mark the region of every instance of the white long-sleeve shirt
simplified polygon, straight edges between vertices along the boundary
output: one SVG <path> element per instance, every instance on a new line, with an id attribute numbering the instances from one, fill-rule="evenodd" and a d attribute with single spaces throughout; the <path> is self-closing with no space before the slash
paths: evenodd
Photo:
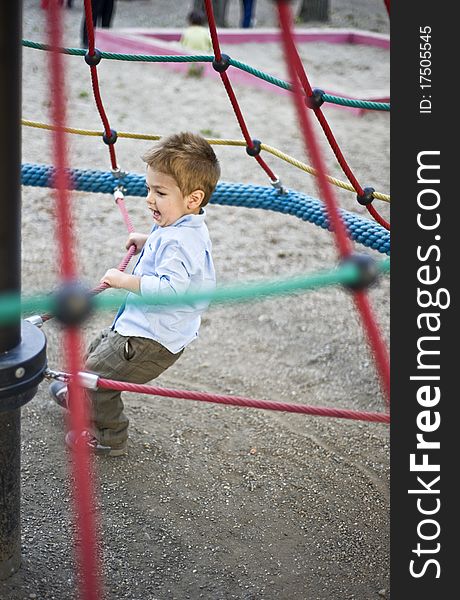
<path id="1" fill-rule="evenodd" d="M 216 281 L 215 271 L 211 253 L 212 246 L 207 227 L 204 221 L 206 212 L 202 209 L 199 215 L 185 215 L 171 225 L 164 227 L 155 225 L 146 241 L 132 274 L 140 277 L 140 295 L 158 294 L 181 294 L 185 292 L 199 293 L 205 291 L 214 290 Z M 175 305 L 153 306 L 135 304 L 131 301 L 136 295 L 128 292 L 125 305 L 121 308 L 111 327 L 121 335 L 142 337 L 156 340 L 173 353 L 177 353 L 197 337 L 202 314 L 210 303 L 206 301 L 180 306 Z"/>

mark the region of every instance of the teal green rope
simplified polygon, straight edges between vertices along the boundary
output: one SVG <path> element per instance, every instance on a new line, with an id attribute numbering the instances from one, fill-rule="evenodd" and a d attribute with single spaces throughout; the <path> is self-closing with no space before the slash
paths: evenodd
<path id="1" fill-rule="evenodd" d="M 267 74 L 259 70 L 239 61 L 230 58 L 230 65 L 245 71 L 276 86 L 288 90 L 292 90 L 292 85 L 289 83 L 276 77 Z"/>
<path id="2" fill-rule="evenodd" d="M 243 302 L 262 297 L 267 297 L 315 289 L 325 286 L 341 284 L 351 284 L 357 281 L 360 275 L 357 267 L 351 263 L 329 271 L 322 272 L 307 276 L 294 277 L 288 280 L 280 280 L 249 284 L 242 287 L 222 287 L 210 292 L 197 294 L 187 293 L 179 295 L 167 296 L 157 294 L 133 298 L 133 302 L 138 304 L 161 305 L 177 305 L 208 301 L 215 303 L 234 302 Z M 54 299 L 53 295 L 31 297 L 22 299 L 16 294 L 1 294 L 0 299 L 0 323 L 7 323 L 17 318 L 19 313 L 36 314 L 55 313 Z M 97 309 L 116 309 L 125 297 L 125 293 L 111 293 L 94 297 L 94 304 Z M 390 258 L 378 262 L 377 266 L 380 273 L 386 273 L 390 271 Z"/>
<path id="3" fill-rule="evenodd" d="M 212 62 L 215 57 L 207 55 L 191 55 L 187 56 L 179 55 L 138 55 L 107 52 L 101 52 L 101 57 L 111 60 L 139 61 L 148 62 Z M 334 104 L 372 110 L 390 111 L 390 103 L 383 103 L 361 100 L 350 99 L 327 94 L 323 94 L 324 101 Z M 230 58 L 230 65 L 234 66 L 276 86 L 290 91 L 292 88 L 291 84 L 239 61 Z M 23 39 L 21 44 L 26 47 L 50 51 L 50 46 L 45 44 Z M 59 52 L 70 55 L 83 56 L 87 53 L 86 49 L 74 48 L 60 48 Z"/>
<path id="4" fill-rule="evenodd" d="M 371 110 L 375 110 L 390 111 L 390 103 L 387 103 L 368 101 L 345 98 L 327 94 L 325 93 L 323 96 L 324 101 L 340 105 L 359 108 L 365 108 Z"/>

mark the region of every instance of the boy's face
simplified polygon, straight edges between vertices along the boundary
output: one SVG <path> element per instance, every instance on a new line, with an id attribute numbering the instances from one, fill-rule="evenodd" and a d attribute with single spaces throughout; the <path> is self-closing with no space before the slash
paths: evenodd
<path id="1" fill-rule="evenodd" d="M 199 212 L 190 200 L 190 196 L 184 197 L 181 192 L 174 179 L 170 176 L 154 170 L 148 165 L 146 174 L 147 198 L 147 205 L 152 214 L 155 223 L 162 227 L 170 225 L 186 214 L 193 214 Z"/>

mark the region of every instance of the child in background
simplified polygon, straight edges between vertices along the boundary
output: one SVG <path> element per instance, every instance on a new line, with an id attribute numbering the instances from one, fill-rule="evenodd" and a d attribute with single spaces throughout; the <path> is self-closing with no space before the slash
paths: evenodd
<path id="1" fill-rule="evenodd" d="M 197 51 L 208 54 L 212 51 L 212 43 L 208 29 L 204 26 L 205 22 L 205 17 L 203 13 L 197 10 L 193 10 L 189 13 L 187 18 L 189 25 L 184 31 L 180 41 L 182 45 L 188 49 Z M 203 64 L 194 64 L 192 63 L 188 70 L 188 76 L 202 77 L 204 68 Z"/>
<path id="2" fill-rule="evenodd" d="M 139 296 L 154 294 L 174 295 L 186 292 L 197 293 L 213 290 L 215 286 L 215 274 L 211 251 L 211 242 L 206 224 L 204 207 L 208 202 L 220 176 L 220 166 L 213 150 L 207 141 L 199 135 L 187 132 L 170 136 L 162 140 L 142 157 L 147 164 L 146 184 L 147 188 L 147 205 L 154 223 L 150 234 L 131 232 L 126 243 L 127 248 L 134 244 L 140 256 L 131 275 L 113 268 L 106 272 L 101 281 L 114 288 L 121 288 L 129 292 L 111 327 L 101 332 L 89 347 L 84 369 L 106 378 L 135 383 L 145 383 L 157 377 L 180 357 L 185 347 L 197 337 L 202 314 L 210 302 L 202 301 L 179 306 L 167 305 L 158 307 L 139 304 L 132 300 Z M 72 430 L 66 436 L 66 443 L 70 448 L 77 444 L 85 444 L 96 454 L 114 456 L 126 454 L 129 421 L 125 414 L 120 391 L 106 389 L 86 392 L 91 403 L 90 430 L 78 435 Z M 67 385 L 56 380 L 50 387 L 51 396 L 62 408 L 67 408 Z"/>

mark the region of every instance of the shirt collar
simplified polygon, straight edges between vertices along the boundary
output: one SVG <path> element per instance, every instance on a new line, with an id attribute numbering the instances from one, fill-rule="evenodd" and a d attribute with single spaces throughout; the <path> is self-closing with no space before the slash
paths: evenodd
<path id="1" fill-rule="evenodd" d="M 205 221 L 206 212 L 204 208 L 201 208 L 199 214 L 191 214 L 183 215 L 178 220 L 169 226 L 175 227 L 180 225 L 183 226 L 194 227 L 198 227 Z"/>

